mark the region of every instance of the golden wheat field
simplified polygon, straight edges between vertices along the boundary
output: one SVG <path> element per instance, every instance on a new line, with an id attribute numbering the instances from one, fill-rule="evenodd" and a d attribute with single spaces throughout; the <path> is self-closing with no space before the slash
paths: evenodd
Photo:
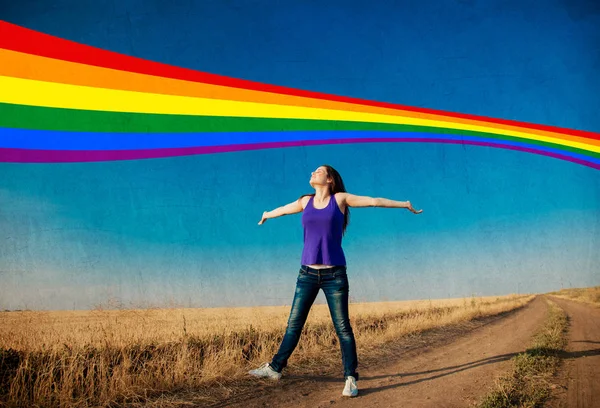
<path id="1" fill-rule="evenodd" d="M 15 406 L 174 406 L 169 396 L 184 392 L 192 395 L 196 404 L 213 400 L 217 394 L 221 397 L 246 377 L 247 370 L 270 360 L 283 336 L 290 306 L 275 307 L 190 309 L 150 309 L 34 312 L 26 311 L 0 313 L 0 405 Z M 350 304 L 350 315 L 357 343 L 359 358 L 371 355 L 382 346 L 413 333 L 501 313 L 523 306 L 534 297 L 529 295 L 495 297 Z M 326 305 L 313 305 L 299 345 L 291 359 L 287 371 L 308 373 L 315 369 L 341 367 L 339 347 Z"/>

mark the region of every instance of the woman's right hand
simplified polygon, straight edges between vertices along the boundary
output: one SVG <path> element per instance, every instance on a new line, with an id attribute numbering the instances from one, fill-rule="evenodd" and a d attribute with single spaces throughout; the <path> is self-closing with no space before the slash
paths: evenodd
<path id="1" fill-rule="evenodd" d="M 267 219 L 267 211 L 264 211 L 262 215 L 262 217 L 260 221 L 259 220 L 258 225 L 262 225 Z"/>

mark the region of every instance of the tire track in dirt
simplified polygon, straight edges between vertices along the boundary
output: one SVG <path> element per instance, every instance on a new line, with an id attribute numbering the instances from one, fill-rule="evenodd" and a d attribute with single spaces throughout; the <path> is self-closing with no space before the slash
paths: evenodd
<path id="1" fill-rule="evenodd" d="M 510 359 L 527 348 L 534 333 L 547 317 L 548 305 L 542 297 L 537 297 L 521 310 L 472 331 L 467 334 L 439 347 L 422 347 L 404 354 L 392 355 L 387 361 L 358 368 L 361 376 L 359 383 L 360 392 L 358 397 L 350 399 L 340 396 L 344 383 L 343 379 L 327 376 L 307 380 L 283 378 L 276 386 L 264 388 L 261 394 L 223 405 L 229 407 L 285 407 L 289 406 L 308 407 L 329 407 L 333 406 L 354 407 L 465 407 L 478 400 L 490 390 L 496 377 L 512 368 Z"/>
<path id="2" fill-rule="evenodd" d="M 566 312 L 569 318 L 569 327 L 568 344 L 563 355 L 563 365 L 557 377 L 560 386 L 554 394 L 554 399 L 548 403 L 549 407 L 587 408 L 600 407 L 600 309 L 593 306 L 559 298 L 551 297 L 551 299 Z"/>

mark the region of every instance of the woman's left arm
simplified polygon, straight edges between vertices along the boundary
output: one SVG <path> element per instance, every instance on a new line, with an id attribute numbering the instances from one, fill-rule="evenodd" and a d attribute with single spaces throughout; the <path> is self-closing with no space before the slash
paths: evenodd
<path id="1" fill-rule="evenodd" d="M 385 198 L 376 198 L 365 196 L 360 196 L 347 193 L 339 193 L 344 204 L 350 207 L 373 207 L 396 208 L 405 208 L 416 214 L 420 213 L 424 210 L 415 210 L 410 202 L 411 201 L 398 201 Z"/>

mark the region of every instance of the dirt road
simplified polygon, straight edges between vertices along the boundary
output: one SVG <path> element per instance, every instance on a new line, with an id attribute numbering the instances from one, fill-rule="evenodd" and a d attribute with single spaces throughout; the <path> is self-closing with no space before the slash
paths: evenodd
<path id="1" fill-rule="evenodd" d="M 384 363 L 374 364 L 370 362 L 360 367 L 359 396 L 352 399 L 342 397 L 343 379 L 332 376 L 322 376 L 310 378 L 284 377 L 275 385 L 258 382 L 255 390 L 218 406 L 253 408 L 251 407 L 329 407 L 333 406 L 357 407 L 467 407 L 488 392 L 493 385 L 495 377 L 511 368 L 510 359 L 527 348 L 535 331 L 543 322 L 547 314 L 548 306 L 544 298 L 538 297 L 521 310 L 471 331 L 466 335 L 454 339 L 446 344 L 429 346 L 425 344 L 410 351 L 393 355 Z"/>
<path id="2" fill-rule="evenodd" d="M 560 386 L 555 394 L 556 399 L 550 402 L 549 407 L 587 408 L 600 407 L 600 308 L 572 301 L 552 297 L 551 300 L 560 306 L 568 314 L 570 321 L 569 340 L 564 357 L 564 363 L 558 375 Z"/>

